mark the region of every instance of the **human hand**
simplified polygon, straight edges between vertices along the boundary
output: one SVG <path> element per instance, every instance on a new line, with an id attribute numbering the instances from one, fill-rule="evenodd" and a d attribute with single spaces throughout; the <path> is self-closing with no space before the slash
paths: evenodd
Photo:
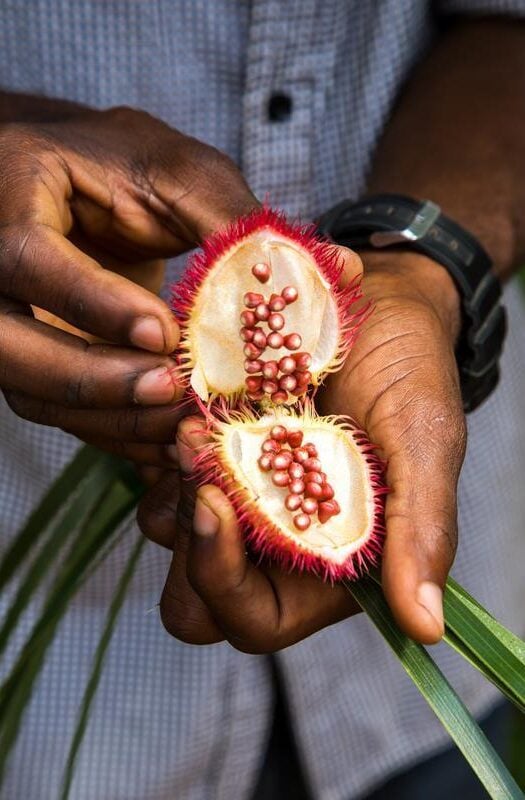
<path id="1" fill-rule="evenodd" d="M 3 125 L 0 129 L 0 178 L 3 202 L 0 214 L 0 387 L 13 411 L 26 419 L 61 428 L 88 442 L 141 463 L 173 467 L 169 447 L 180 411 L 173 405 L 181 395 L 170 355 L 178 343 L 178 328 L 168 307 L 148 289 L 158 282 L 162 259 L 188 250 L 207 234 L 258 205 L 239 172 L 227 157 L 142 112 L 121 108 L 104 112 L 88 111 L 56 123 Z M 46 323 L 55 317 L 67 324 L 57 327 Z"/>
<path id="2" fill-rule="evenodd" d="M 197 488 L 190 477 L 195 456 L 208 439 L 203 418 L 191 416 L 180 422 L 177 433 L 177 446 L 182 478 L 175 472 L 166 472 L 143 497 L 138 508 L 138 522 L 144 534 L 152 540 L 173 550 L 173 558 L 160 603 L 161 619 L 168 632 L 180 640 L 192 644 L 209 644 L 226 640 L 239 650 L 250 653 L 276 652 L 360 610 L 344 586 L 326 584 L 313 575 L 283 572 L 279 567 L 265 563 L 256 566 L 248 557 L 234 508 L 221 490 L 210 485 Z"/>
<path id="3" fill-rule="evenodd" d="M 392 490 L 386 501 L 387 533 L 383 563 L 383 583 L 388 600 L 402 628 L 415 639 L 430 644 L 440 639 L 443 629 L 441 593 L 456 547 L 456 485 L 465 447 L 465 430 L 454 357 L 454 344 L 459 323 L 457 291 L 443 269 L 426 258 L 404 254 L 393 262 L 390 254 L 382 257 L 367 256 L 363 292 L 376 305 L 342 371 L 332 376 L 318 398 L 322 412 L 351 414 L 364 426 L 388 463 L 387 481 Z M 270 652 L 289 645 L 359 610 L 343 586 L 330 587 L 310 575 L 286 574 L 265 565 L 255 568 L 246 555 L 232 506 L 221 491 L 209 485 L 198 490 L 195 518 L 192 522 L 195 487 L 186 481 L 177 510 L 178 492 L 175 476 L 167 476 L 145 497 L 139 512 L 139 522 L 147 536 L 174 549 L 174 558 L 161 601 L 161 615 L 167 630 L 180 639 L 194 643 L 209 643 L 228 639 L 236 648 L 252 652 Z M 179 425 L 178 446 L 182 467 L 189 473 L 193 456 L 206 439 L 194 417 Z M 344 250 L 348 278 L 358 272 L 358 258 Z"/>
<path id="4" fill-rule="evenodd" d="M 443 634 L 442 591 L 454 557 L 457 543 L 456 498 L 457 482 L 465 451 L 466 431 L 454 351 L 460 323 L 459 296 L 451 278 L 440 265 L 421 255 L 399 252 L 375 253 L 364 254 L 363 292 L 374 308 L 342 370 L 331 376 L 319 400 L 323 412 L 348 414 L 357 419 L 388 464 L 386 479 L 391 491 L 386 500 L 386 537 L 382 562 L 382 586 L 396 620 L 407 635 L 423 643 L 436 643 Z"/>

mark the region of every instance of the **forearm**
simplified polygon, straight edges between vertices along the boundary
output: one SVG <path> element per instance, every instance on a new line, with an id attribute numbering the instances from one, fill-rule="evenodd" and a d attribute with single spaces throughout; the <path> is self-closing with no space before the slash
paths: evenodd
<path id="1" fill-rule="evenodd" d="M 525 83 L 525 22 L 491 19 L 461 23 L 440 38 L 432 51 L 408 83 L 377 150 L 367 188 L 370 193 L 391 191 L 433 200 L 439 204 L 445 213 L 476 235 L 492 257 L 497 272 L 503 280 L 525 261 Z"/>
<path id="2" fill-rule="evenodd" d="M 68 119 L 86 110 L 86 107 L 71 101 L 27 94 L 16 93 L 0 90 L 0 123 L 19 122 L 29 123 L 34 122 L 54 122 Z"/>

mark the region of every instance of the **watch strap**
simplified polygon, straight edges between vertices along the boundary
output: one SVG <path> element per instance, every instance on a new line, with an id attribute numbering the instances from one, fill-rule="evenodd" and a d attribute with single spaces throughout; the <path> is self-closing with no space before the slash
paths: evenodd
<path id="1" fill-rule="evenodd" d="M 456 351 L 465 411 L 472 411 L 488 396 L 498 382 L 500 357 L 506 330 L 506 314 L 501 302 L 501 286 L 493 272 L 491 259 L 478 241 L 465 229 L 443 214 L 438 206 L 430 201 L 421 201 L 401 195 L 386 194 L 367 197 L 356 203 L 346 200 L 335 206 L 322 216 L 318 224 L 319 230 L 339 244 L 355 249 L 369 249 L 394 248 L 415 250 L 433 259 L 445 267 L 456 283 L 461 297 L 462 327 Z"/>

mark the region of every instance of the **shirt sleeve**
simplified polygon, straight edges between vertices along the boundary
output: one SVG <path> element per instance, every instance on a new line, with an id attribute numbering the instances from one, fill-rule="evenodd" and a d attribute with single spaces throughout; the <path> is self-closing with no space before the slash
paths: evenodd
<path id="1" fill-rule="evenodd" d="M 450 15 L 460 14 L 465 15 L 500 15 L 521 16 L 525 17 L 525 0 L 439 0 L 436 4 L 436 9 L 439 14 Z"/>

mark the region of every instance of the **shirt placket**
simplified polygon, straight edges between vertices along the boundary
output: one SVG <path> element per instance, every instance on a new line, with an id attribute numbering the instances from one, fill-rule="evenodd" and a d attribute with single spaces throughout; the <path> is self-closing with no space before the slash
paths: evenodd
<path id="1" fill-rule="evenodd" d="M 253 0 L 247 52 L 245 91 L 243 100 L 242 167 L 249 184 L 259 198 L 294 215 L 308 216 L 311 206 L 313 173 L 312 166 L 314 139 L 313 116 L 323 89 L 323 77 L 331 60 L 330 48 L 323 47 L 323 42 L 316 40 L 316 22 L 320 7 L 318 0 Z M 330 12 L 323 3 L 325 14 Z"/>

